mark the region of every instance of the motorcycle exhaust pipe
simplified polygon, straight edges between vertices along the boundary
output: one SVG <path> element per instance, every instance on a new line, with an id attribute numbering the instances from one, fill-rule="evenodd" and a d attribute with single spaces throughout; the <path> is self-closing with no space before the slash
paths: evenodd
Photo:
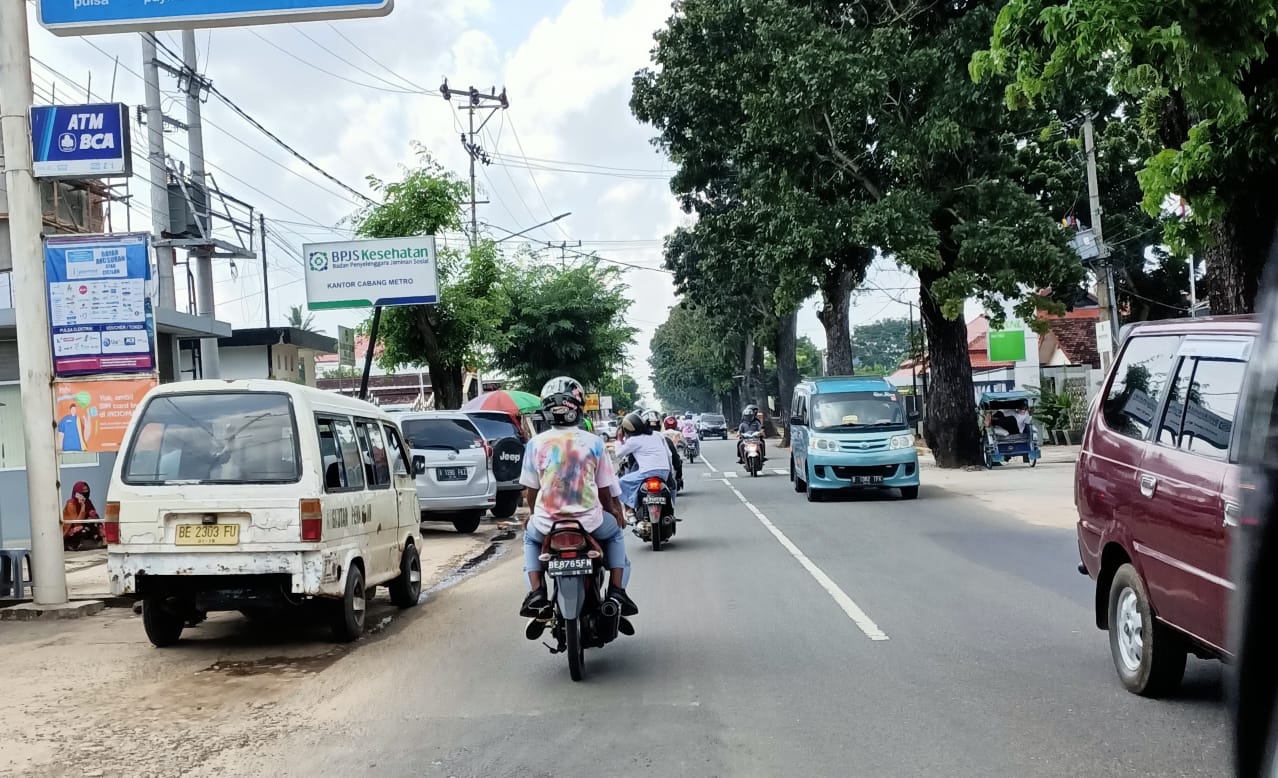
<path id="1" fill-rule="evenodd" d="M 617 602 L 611 599 L 606 599 L 600 606 L 599 610 L 602 616 L 609 619 L 615 618 L 620 615 L 620 607 Z"/>

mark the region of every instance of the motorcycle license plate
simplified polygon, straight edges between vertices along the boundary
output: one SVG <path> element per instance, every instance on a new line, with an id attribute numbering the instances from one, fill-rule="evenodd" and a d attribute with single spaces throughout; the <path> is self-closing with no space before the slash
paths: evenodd
<path id="1" fill-rule="evenodd" d="M 883 476 L 853 476 L 851 480 L 853 484 L 870 485 L 875 485 L 882 484 L 883 480 Z"/>
<path id="2" fill-rule="evenodd" d="M 643 498 L 643 505 L 666 505 L 667 501 L 665 497 L 660 495 L 645 495 Z"/>
<path id="3" fill-rule="evenodd" d="M 550 559 L 547 564 L 547 573 L 553 577 L 589 575 L 593 572 L 593 560 L 588 558 L 578 558 L 576 559 Z"/>

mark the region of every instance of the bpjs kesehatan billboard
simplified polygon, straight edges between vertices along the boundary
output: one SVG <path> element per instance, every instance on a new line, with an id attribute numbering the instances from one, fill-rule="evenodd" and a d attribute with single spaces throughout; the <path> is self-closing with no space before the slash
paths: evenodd
<path id="1" fill-rule="evenodd" d="M 433 235 L 416 237 L 308 244 L 304 244 L 305 272 L 308 307 L 315 310 L 433 304 L 439 302 L 435 242 Z"/>
<path id="2" fill-rule="evenodd" d="M 107 104 L 35 106 L 30 109 L 34 166 L 33 171 L 36 177 L 57 178 L 96 178 L 130 176 L 132 172 L 128 112 L 128 107 L 120 102 Z"/>

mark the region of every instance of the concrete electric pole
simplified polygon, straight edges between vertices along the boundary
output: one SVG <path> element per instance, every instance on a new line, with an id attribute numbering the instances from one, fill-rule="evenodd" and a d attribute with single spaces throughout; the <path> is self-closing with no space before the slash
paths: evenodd
<path id="1" fill-rule="evenodd" d="M 205 237 L 210 239 L 212 227 L 209 211 L 211 205 L 207 182 L 202 136 L 201 103 L 204 80 L 198 70 L 197 49 L 194 31 L 187 29 L 182 32 L 182 51 L 185 79 L 186 107 L 188 130 L 190 173 L 197 194 L 196 205 L 199 210 L 195 216 L 202 223 Z M 201 247 L 191 252 L 194 260 L 197 296 L 196 309 L 198 315 L 216 319 L 216 310 L 212 263 L 212 248 Z M 201 339 L 200 352 L 201 373 L 203 378 L 219 378 L 221 374 L 217 338 Z"/>
<path id="2" fill-rule="evenodd" d="M 472 246 L 476 243 L 478 234 L 477 207 L 482 202 L 477 200 L 476 179 L 476 161 L 488 166 L 491 161 L 487 153 L 475 139 L 496 112 L 508 108 L 509 104 L 505 88 L 498 94 L 493 93 L 494 89 L 488 93 L 482 93 L 472 86 L 465 92 L 458 92 L 451 89 L 446 79 L 439 89 L 445 101 L 451 102 L 454 95 L 464 95 L 469 116 L 469 132 L 461 134 L 461 142 L 469 157 L 470 204 L 471 220 L 470 240 Z M 475 122 L 475 113 L 481 110 L 487 110 L 489 114 L 485 115 L 477 128 Z"/>
<path id="3" fill-rule="evenodd" d="M 0 2 L 0 134 L 3 140 L 3 166 L 8 200 L 8 217 L 12 255 L 12 286 L 15 314 L 26 475 L 31 533 L 33 596 L 36 605 L 59 605 L 67 602 L 64 553 L 60 518 L 62 510 L 55 442 L 52 383 L 53 369 L 47 285 L 42 242 L 41 193 L 33 172 L 32 144 L 28 114 L 34 101 L 27 19 L 27 2 Z"/>
<path id="4" fill-rule="evenodd" d="M 1107 312 L 1111 327 L 1112 348 L 1116 348 L 1120 325 L 1120 321 L 1115 289 L 1112 263 L 1109 260 L 1110 253 L 1103 238 L 1102 223 L 1102 213 L 1098 183 L 1092 118 L 1088 115 L 1083 124 L 1084 145 L 1086 157 L 1091 225 L 1097 250 L 1098 285 L 1097 294 L 1099 307 Z"/>

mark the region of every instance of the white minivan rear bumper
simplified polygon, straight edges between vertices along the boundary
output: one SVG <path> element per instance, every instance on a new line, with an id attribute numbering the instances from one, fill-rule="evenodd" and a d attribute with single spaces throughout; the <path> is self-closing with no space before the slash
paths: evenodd
<path id="1" fill-rule="evenodd" d="M 274 575 L 286 574 L 291 577 L 291 594 L 335 597 L 343 595 L 347 556 L 341 548 L 310 551 L 285 551 L 227 552 L 209 551 L 187 552 L 108 551 L 108 571 L 112 595 L 139 594 L 138 577 L 162 577 Z"/>

